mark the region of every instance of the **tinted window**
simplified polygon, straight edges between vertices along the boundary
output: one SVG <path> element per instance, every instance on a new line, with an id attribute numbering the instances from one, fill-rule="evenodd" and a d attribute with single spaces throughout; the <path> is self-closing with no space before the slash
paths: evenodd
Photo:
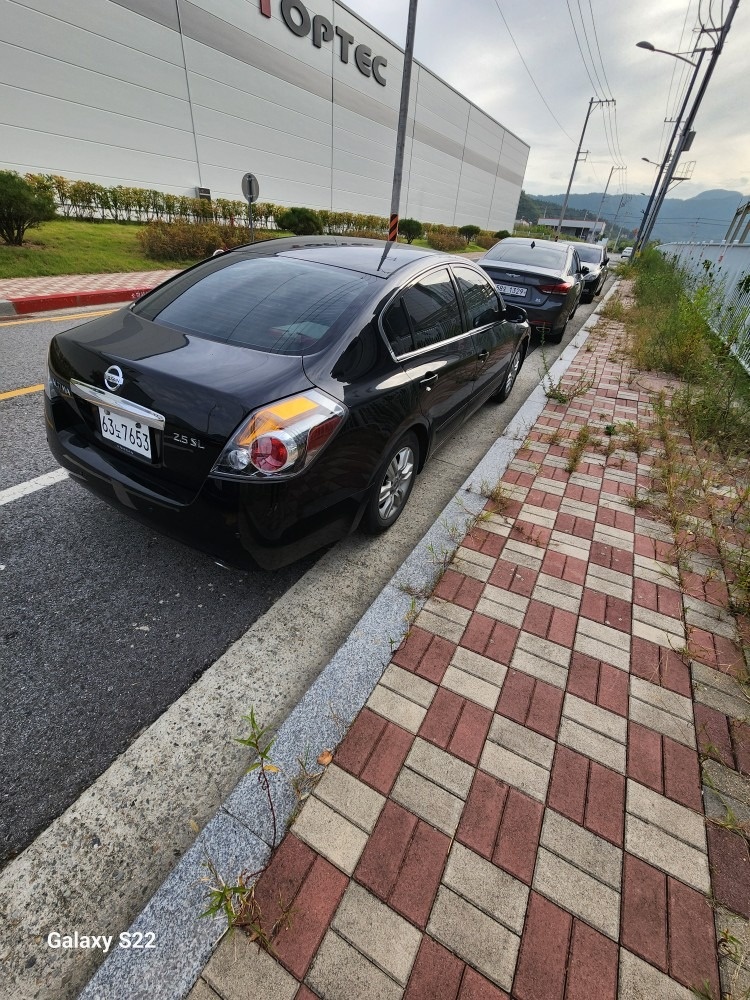
<path id="1" fill-rule="evenodd" d="M 447 270 L 440 269 L 426 276 L 403 293 L 403 303 L 410 320 L 416 349 L 423 348 L 460 335 L 462 330 L 459 308 L 454 289 Z"/>
<path id="2" fill-rule="evenodd" d="M 318 350 L 335 328 L 342 329 L 358 306 L 369 296 L 377 279 L 341 268 L 280 257 L 237 260 L 200 278 L 151 317 L 157 323 L 216 339 L 275 353 L 302 354 Z"/>
<path id="3" fill-rule="evenodd" d="M 603 257 L 603 250 L 598 247 L 581 245 L 575 248 L 581 260 L 586 263 L 600 263 Z"/>
<path id="4" fill-rule="evenodd" d="M 505 244 L 501 242 L 493 247 L 486 255 L 487 259 L 551 268 L 564 269 L 566 261 L 566 250 L 552 247 L 544 247 L 519 244 Z"/>
<path id="5" fill-rule="evenodd" d="M 395 356 L 400 356 L 413 350 L 414 346 L 408 318 L 400 295 L 386 312 L 383 321 L 384 331 Z"/>
<path id="6" fill-rule="evenodd" d="M 470 329 L 500 321 L 498 296 L 494 288 L 487 279 L 467 268 L 455 267 L 454 271 L 466 308 Z"/>

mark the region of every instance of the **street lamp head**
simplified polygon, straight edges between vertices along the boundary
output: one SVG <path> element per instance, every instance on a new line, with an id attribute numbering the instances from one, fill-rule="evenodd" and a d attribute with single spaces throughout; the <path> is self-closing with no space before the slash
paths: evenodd
<path id="1" fill-rule="evenodd" d="M 650 51 L 665 54 L 685 62 L 695 67 L 697 64 L 688 58 L 683 54 L 661 49 L 656 47 L 651 43 L 647 41 L 639 41 L 636 46 Z"/>
<path id="2" fill-rule="evenodd" d="M 636 42 L 636 46 L 651 51 L 655 51 L 653 44 L 647 41 L 641 41 L 637 43 Z"/>

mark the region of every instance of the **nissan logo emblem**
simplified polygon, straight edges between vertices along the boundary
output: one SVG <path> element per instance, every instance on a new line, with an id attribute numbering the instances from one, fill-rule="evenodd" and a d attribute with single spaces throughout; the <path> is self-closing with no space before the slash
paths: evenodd
<path id="1" fill-rule="evenodd" d="M 113 392 L 116 391 L 122 387 L 124 380 L 122 371 L 117 365 L 111 365 L 106 371 L 104 375 L 104 381 L 106 388 Z"/>

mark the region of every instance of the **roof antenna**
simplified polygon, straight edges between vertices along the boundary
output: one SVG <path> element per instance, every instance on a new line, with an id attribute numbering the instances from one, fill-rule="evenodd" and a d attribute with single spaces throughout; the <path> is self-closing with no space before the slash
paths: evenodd
<path id="1" fill-rule="evenodd" d="M 535 249 L 535 245 L 536 245 L 534 240 L 532 240 L 531 245 L 532 250 L 534 247 Z"/>

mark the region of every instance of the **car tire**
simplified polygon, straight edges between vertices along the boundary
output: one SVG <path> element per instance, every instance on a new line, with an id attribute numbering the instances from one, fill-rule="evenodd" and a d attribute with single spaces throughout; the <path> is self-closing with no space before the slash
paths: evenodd
<path id="1" fill-rule="evenodd" d="M 388 452 L 378 471 L 366 505 L 362 520 L 362 529 L 369 534 L 378 534 L 387 530 L 393 525 L 403 511 L 413 487 L 419 459 L 419 443 L 414 433 L 408 431 Z"/>
<path id="2" fill-rule="evenodd" d="M 506 375 L 500 388 L 489 397 L 492 402 L 502 403 L 508 398 L 515 384 L 525 358 L 525 354 L 522 345 L 519 345 L 512 358 L 507 371 Z"/>
<path id="3" fill-rule="evenodd" d="M 567 329 L 568 320 L 566 320 L 562 327 L 558 330 L 552 330 L 544 336 L 544 342 L 555 344 L 560 344 Z"/>

